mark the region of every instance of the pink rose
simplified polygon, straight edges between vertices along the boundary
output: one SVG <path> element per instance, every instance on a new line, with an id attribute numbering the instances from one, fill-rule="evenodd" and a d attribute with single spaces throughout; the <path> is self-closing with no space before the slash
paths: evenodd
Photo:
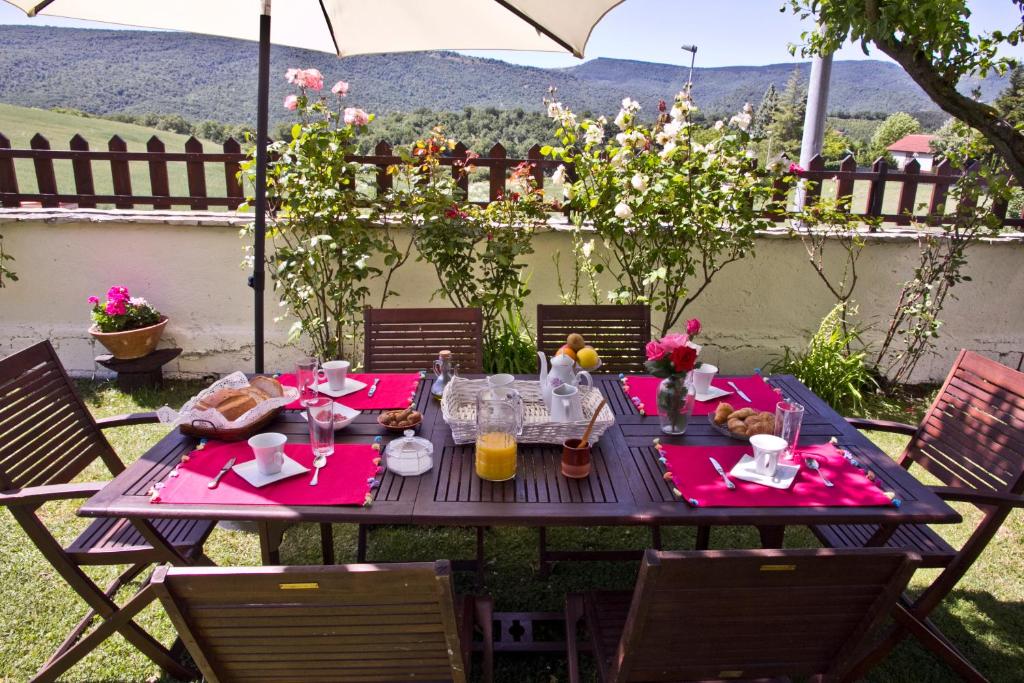
<path id="1" fill-rule="evenodd" d="M 301 71 L 298 76 L 299 85 L 306 88 L 316 91 L 322 90 L 323 84 L 323 76 L 317 69 L 312 68 Z"/>
<path id="2" fill-rule="evenodd" d="M 298 84 L 298 77 L 301 71 L 301 70 L 295 68 L 291 68 L 286 71 L 285 77 L 288 83 L 293 84 Z"/>
<path id="3" fill-rule="evenodd" d="M 97 305 L 100 301 L 98 297 L 94 296 L 90 296 L 89 298 L 88 296 L 88 303 L 92 305 Z"/>
<path id="4" fill-rule="evenodd" d="M 687 321 L 686 328 L 686 332 L 688 336 L 693 337 L 699 334 L 702 328 L 700 320 L 696 318 L 694 318 Z"/>
<path id="5" fill-rule="evenodd" d="M 288 95 L 284 100 L 283 104 L 286 109 L 293 111 L 297 109 L 298 104 L 298 100 L 297 96 L 293 95 Z"/>
<path id="6" fill-rule="evenodd" d="M 805 169 L 797 163 L 791 163 L 789 167 L 789 173 L 799 174 L 805 172 Z"/>
<path id="7" fill-rule="evenodd" d="M 368 124 L 369 120 L 369 115 L 364 110 L 350 107 L 345 109 L 343 114 L 345 123 L 351 125 L 356 125 L 360 126 Z"/>
<path id="8" fill-rule="evenodd" d="M 676 333 L 672 333 L 664 336 L 660 341 L 665 350 L 670 352 L 676 349 L 687 345 L 689 341 L 688 335 Z"/>
<path id="9" fill-rule="evenodd" d="M 349 90 L 349 83 L 340 80 L 332 87 L 331 92 L 340 97 L 345 97 Z"/>
<path id="10" fill-rule="evenodd" d="M 657 341 L 651 341 L 646 346 L 646 350 L 647 360 L 652 361 L 661 359 L 665 355 L 666 351 L 665 347 Z"/>

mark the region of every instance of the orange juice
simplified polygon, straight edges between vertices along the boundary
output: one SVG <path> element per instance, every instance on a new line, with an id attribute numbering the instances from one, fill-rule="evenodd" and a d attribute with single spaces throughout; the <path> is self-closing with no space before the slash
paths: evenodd
<path id="1" fill-rule="evenodd" d="M 514 436 L 505 432 L 488 432 L 478 436 L 476 443 L 475 462 L 476 473 L 480 478 L 491 481 L 503 481 L 511 479 L 515 476 L 517 464 L 517 445 Z"/>

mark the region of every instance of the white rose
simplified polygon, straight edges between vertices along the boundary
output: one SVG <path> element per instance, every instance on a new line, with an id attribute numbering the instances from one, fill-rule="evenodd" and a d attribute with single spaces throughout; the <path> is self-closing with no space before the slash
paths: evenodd
<path id="1" fill-rule="evenodd" d="M 714 125 L 714 129 L 717 131 L 721 131 L 725 126 L 725 124 L 723 120 L 718 120 Z"/>
<path id="2" fill-rule="evenodd" d="M 632 217 L 633 213 L 632 209 L 624 202 L 619 202 L 615 207 L 614 212 L 615 216 L 620 219 L 624 220 Z"/>
<path id="3" fill-rule="evenodd" d="M 629 114 L 625 109 L 621 109 L 617 115 L 614 121 L 615 125 L 620 129 L 624 129 L 627 127 Z"/>
<path id="4" fill-rule="evenodd" d="M 666 159 L 671 156 L 677 146 L 675 142 L 671 141 L 666 144 L 662 150 L 659 155 L 662 159 Z"/>
<path id="5" fill-rule="evenodd" d="M 594 248 L 595 244 L 595 240 L 592 239 L 588 241 L 583 243 L 581 248 L 583 256 L 589 259 Z"/>
<path id="6" fill-rule="evenodd" d="M 592 145 L 600 144 L 604 138 L 605 132 L 603 127 L 592 123 L 588 128 L 585 135 L 585 143 Z"/>
<path id="7" fill-rule="evenodd" d="M 730 119 L 730 125 L 734 125 L 741 130 L 747 130 L 751 122 L 752 118 L 749 114 L 741 112 Z"/>
<path id="8" fill-rule="evenodd" d="M 642 192 L 647 188 L 647 180 L 642 174 L 636 173 L 631 179 L 631 186 L 636 190 Z"/>
<path id="9" fill-rule="evenodd" d="M 566 169 L 564 165 L 560 164 L 555 171 L 552 176 L 552 181 L 557 184 L 564 184 L 566 177 Z"/>

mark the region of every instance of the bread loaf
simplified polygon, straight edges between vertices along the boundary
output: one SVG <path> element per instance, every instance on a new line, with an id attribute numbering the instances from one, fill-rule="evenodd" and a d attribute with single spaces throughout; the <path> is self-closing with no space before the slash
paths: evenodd
<path id="1" fill-rule="evenodd" d="M 284 389 L 280 382 L 274 378 L 260 375 L 250 379 L 250 386 L 254 388 L 258 389 L 271 398 L 278 398 L 284 396 Z"/>
<path id="2" fill-rule="evenodd" d="M 214 409 L 223 415 L 227 420 L 232 421 L 236 420 L 250 410 L 271 397 L 256 387 L 250 386 L 235 389 L 227 388 L 218 390 L 196 402 L 195 409 L 200 410 Z"/>

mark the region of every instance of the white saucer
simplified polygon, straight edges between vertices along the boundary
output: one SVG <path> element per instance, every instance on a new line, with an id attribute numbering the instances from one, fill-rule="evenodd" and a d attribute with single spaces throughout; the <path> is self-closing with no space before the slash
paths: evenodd
<path id="1" fill-rule="evenodd" d="M 314 389 L 320 393 L 335 398 L 339 398 L 359 391 L 365 388 L 368 384 L 351 378 L 346 378 L 346 382 L 344 386 L 341 390 L 337 391 L 331 389 L 329 383 L 325 382 L 314 385 Z"/>
<path id="2" fill-rule="evenodd" d="M 719 388 L 712 385 L 707 394 L 695 394 L 695 400 L 702 402 L 714 400 L 733 393 L 732 391 Z"/>
<path id="3" fill-rule="evenodd" d="M 347 426 L 357 417 L 362 413 L 362 412 L 332 401 L 334 416 L 334 427 L 335 431 L 343 428 Z M 304 419 L 308 420 L 308 412 L 304 410 L 300 413 Z"/>
<path id="4" fill-rule="evenodd" d="M 282 469 L 279 473 L 271 475 L 262 474 L 258 471 L 256 460 L 252 460 L 236 465 L 232 469 L 247 482 L 253 486 L 259 488 L 274 482 L 304 473 L 309 472 L 309 468 L 305 467 L 288 456 L 284 454 Z"/>
<path id="5" fill-rule="evenodd" d="M 788 489 L 793 483 L 800 470 L 800 466 L 779 463 L 774 477 L 759 473 L 754 469 L 754 457 L 748 454 L 743 456 L 739 462 L 735 465 L 729 473 L 730 477 L 778 489 Z"/>

